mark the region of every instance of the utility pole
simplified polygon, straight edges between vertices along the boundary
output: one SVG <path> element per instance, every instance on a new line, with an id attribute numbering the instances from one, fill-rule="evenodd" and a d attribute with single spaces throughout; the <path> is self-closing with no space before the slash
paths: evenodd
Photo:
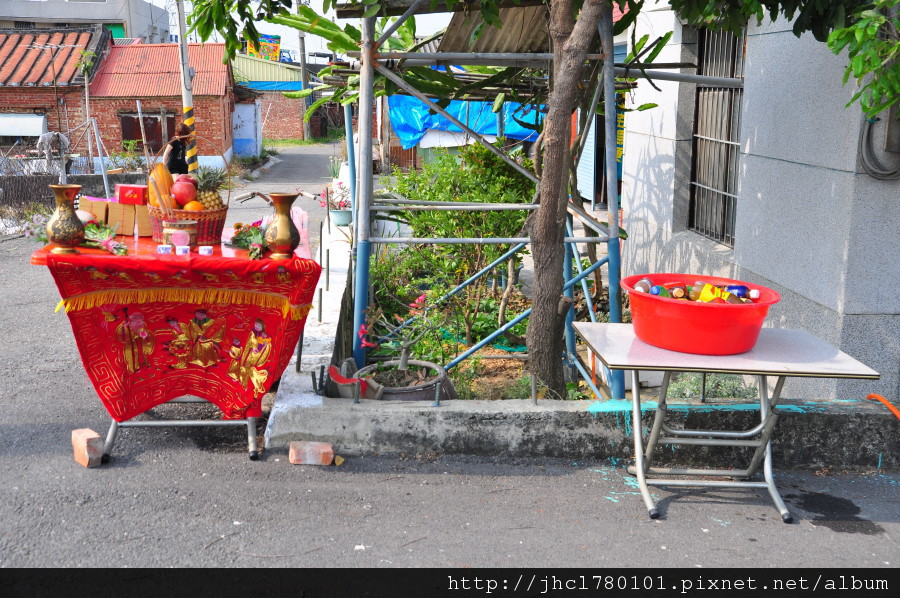
<path id="1" fill-rule="evenodd" d="M 189 64 L 188 49 L 186 37 L 186 23 L 183 0 L 176 0 L 178 15 L 180 63 L 182 86 L 183 114 L 183 121 L 188 127 L 190 131 L 190 136 L 186 142 L 185 156 L 189 172 L 194 172 L 198 167 L 198 163 L 195 130 L 195 122 L 193 108 L 192 82 L 193 72 Z"/>
<path id="2" fill-rule="evenodd" d="M 305 31 L 299 30 L 299 47 L 301 66 L 301 75 L 302 85 L 304 90 L 309 88 L 309 80 L 307 68 L 307 60 L 305 46 Z M 311 130 L 310 123 L 306 118 L 306 110 L 309 105 L 307 98 L 301 98 L 301 105 L 303 113 L 303 136 L 304 140 L 309 140 L 311 136 Z M 304 0 L 298 0 L 298 16 L 300 13 L 300 5 L 304 3 Z"/>

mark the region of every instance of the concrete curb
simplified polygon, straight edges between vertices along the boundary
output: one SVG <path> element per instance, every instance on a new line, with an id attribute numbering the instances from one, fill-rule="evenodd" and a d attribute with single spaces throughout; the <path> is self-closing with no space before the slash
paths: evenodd
<path id="1" fill-rule="evenodd" d="M 528 400 L 482 401 L 450 401 L 433 408 L 430 402 L 364 401 L 354 405 L 350 399 L 324 399 L 320 404 L 296 403 L 282 411 L 267 435 L 267 446 L 284 448 L 295 439 L 330 441 L 341 454 L 446 454 L 513 457 L 611 458 L 625 460 L 634 456 L 631 420 L 631 401 L 540 401 L 536 407 Z M 773 456 L 776 467 L 879 469 L 900 467 L 900 429 L 889 412 L 865 401 L 821 402 L 785 401 L 778 407 L 781 415 L 773 440 Z M 758 405 L 721 400 L 716 404 L 673 403 L 669 405 L 668 425 L 690 429 L 749 429 L 759 422 Z M 657 458 L 665 462 L 728 468 L 748 463 L 753 449 L 678 446 L 658 450 Z M 644 433 L 651 427 L 655 404 L 642 403 Z"/>
<path id="2" fill-rule="evenodd" d="M 251 172 L 249 176 L 254 180 L 258 178 L 262 173 L 266 171 L 281 160 L 273 156 L 269 156 L 266 163 L 262 165 L 262 166 Z"/>
<path id="3" fill-rule="evenodd" d="M 318 375 L 320 366 L 330 364 L 338 313 L 349 267 L 349 245 L 336 230 L 325 230 L 321 241 L 330 254 L 329 290 L 325 291 L 326 273 L 318 283 L 323 295 L 320 305 L 318 291 L 305 328 L 301 373 L 296 373 L 293 360 L 283 376 L 270 416 L 265 436 L 266 447 L 286 448 L 292 440 L 326 441 L 332 443 L 339 454 L 447 454 L 516 457 L 610 458 L 627 460 L 635 455 L 631 433 L 631 401 L 539 401 L 537 407 L 528 400 L 484 401 L 448 401 L 434 408 L 430 402 L 366 401 L 353 405 L 352 400 L 325 398 L 314 393 L 310 374 Z M 880 405 L 866 400 L 825 401 L 782 401 L 778 408 L 782 415 L 773 437 L 773 457 L 776 467 L 879 469 L 900 467 L 900 428 L 892 415 Z M 669 425 L 691 429 L 749 429 L 759 421 L 758 405 L 718 399 L 706 403 L 669 401 Z M 659 450 L 656 458 L 673 463 L 729 468 L 747 465 L 752 449 L 676 446 Z M 649 430 L 655 403 L 644 401 L 643 429 Z"/>

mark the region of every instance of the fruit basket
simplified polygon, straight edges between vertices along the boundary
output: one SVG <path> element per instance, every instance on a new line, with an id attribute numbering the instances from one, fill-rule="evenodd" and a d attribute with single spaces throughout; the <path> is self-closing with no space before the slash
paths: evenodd
<path id="1" fill-rule="evenodd" d="M 197 223 L 196 241 L 198 245 L 220 244 L 230 201 L 230 190 L 226 189 L 227 193 L 223 200 L 221 189 L 227 181 L 227 170 L 204 166 L 200 167 L 190 175 L 179 175 L 175 179 L 160 161 L 151 170 L 149 178 L 149 211 L 153 241 L 157 243 L 164 242 L 163 228 L 166 221 L 189 220 Z M 189 188 L 194 184 L 181 177 L 192 176 L 196 182 L 193 197 Z"/>
<path id="2" fill-rule="evenodd" d="M 622 288 L 628 292 L 635 335 L 644 342 L 665 349 L 687 353 L 707 355 L 731 355 L 749 351 L 755 345 L 769 308 L 780 300 L 780 295 L 775 291 L 763 286 L 725 278 L 686 274 L 659 273 L 637 275 L 624 278 L 621 282 Z M 697 280 L 717 286 L 742 285 L 751 290 L 759 290 L 759 297 L 748 304 L 710 303 L 665 297 L 635 290 L 635 284 L 643 278 L 647 278 L 655 285 L 694 285 Z"/>

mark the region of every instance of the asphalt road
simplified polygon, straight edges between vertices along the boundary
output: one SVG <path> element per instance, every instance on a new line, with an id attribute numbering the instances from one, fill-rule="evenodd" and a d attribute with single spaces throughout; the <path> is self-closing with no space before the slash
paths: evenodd
<path id="1" fill-rule="evenodd" d="M 798 522 L 785 526 L 763 491 L 655 489 L 663 518 L 649 521 L 634 483 L 622 470 L 622 463 L 470 458 L 435 455 L 349 457 L 341 467 L 291 466 L 284 451 L 268 451 L 257 463 L 247 460 L 244 434 L 238 428 L 121 429 L 112 462 L 98 469 L 84 469 L 72 460 L 71 429 L 88 427 L 105 434 L 109 420 L 83 371 L 66 315 L 52 312 L 59 297 L 47 270 L 27 263 L 36 243 L 22 238 L 0 243 L 0 373 L 4 382 L 0 433 L 0 567 L 573 567 L 588 575 L 619 567 L 807 567 L 896 568 L 900 562 L 900 474 L 880 472 L 824 475 L 796 471 L 777 472 L 780 487 Z M 323 167 L 331 148 L 300 148 L 281 153 L 282 161 L 253 185 L 259 190 L 314 184 L 327 174 Z M 165 406 L 141 417 L 162 417 L 183 412 L 215 415 L 213 408 Z M 234 209 L 232 218 L 247 221 L 269 210 L 259 202 Z"/>

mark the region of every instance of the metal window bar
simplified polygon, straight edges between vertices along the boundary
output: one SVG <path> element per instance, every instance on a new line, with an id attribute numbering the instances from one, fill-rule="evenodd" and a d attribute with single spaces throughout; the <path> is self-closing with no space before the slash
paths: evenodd
<path id="1" fill-rule="evenodd" d="M 739 144 L 741 116 L 742 88 L 697 85 L 689 225 L 691 230 L 729 246 L 734 247 L 735 223 L 738 190 Z M 745 36 L 738 37 L 728 32 L 713 32 L 704 30 L 699 33 L 701 38 L 698 65 L 698 75 L 736 79 L 743 79 Z"/>

